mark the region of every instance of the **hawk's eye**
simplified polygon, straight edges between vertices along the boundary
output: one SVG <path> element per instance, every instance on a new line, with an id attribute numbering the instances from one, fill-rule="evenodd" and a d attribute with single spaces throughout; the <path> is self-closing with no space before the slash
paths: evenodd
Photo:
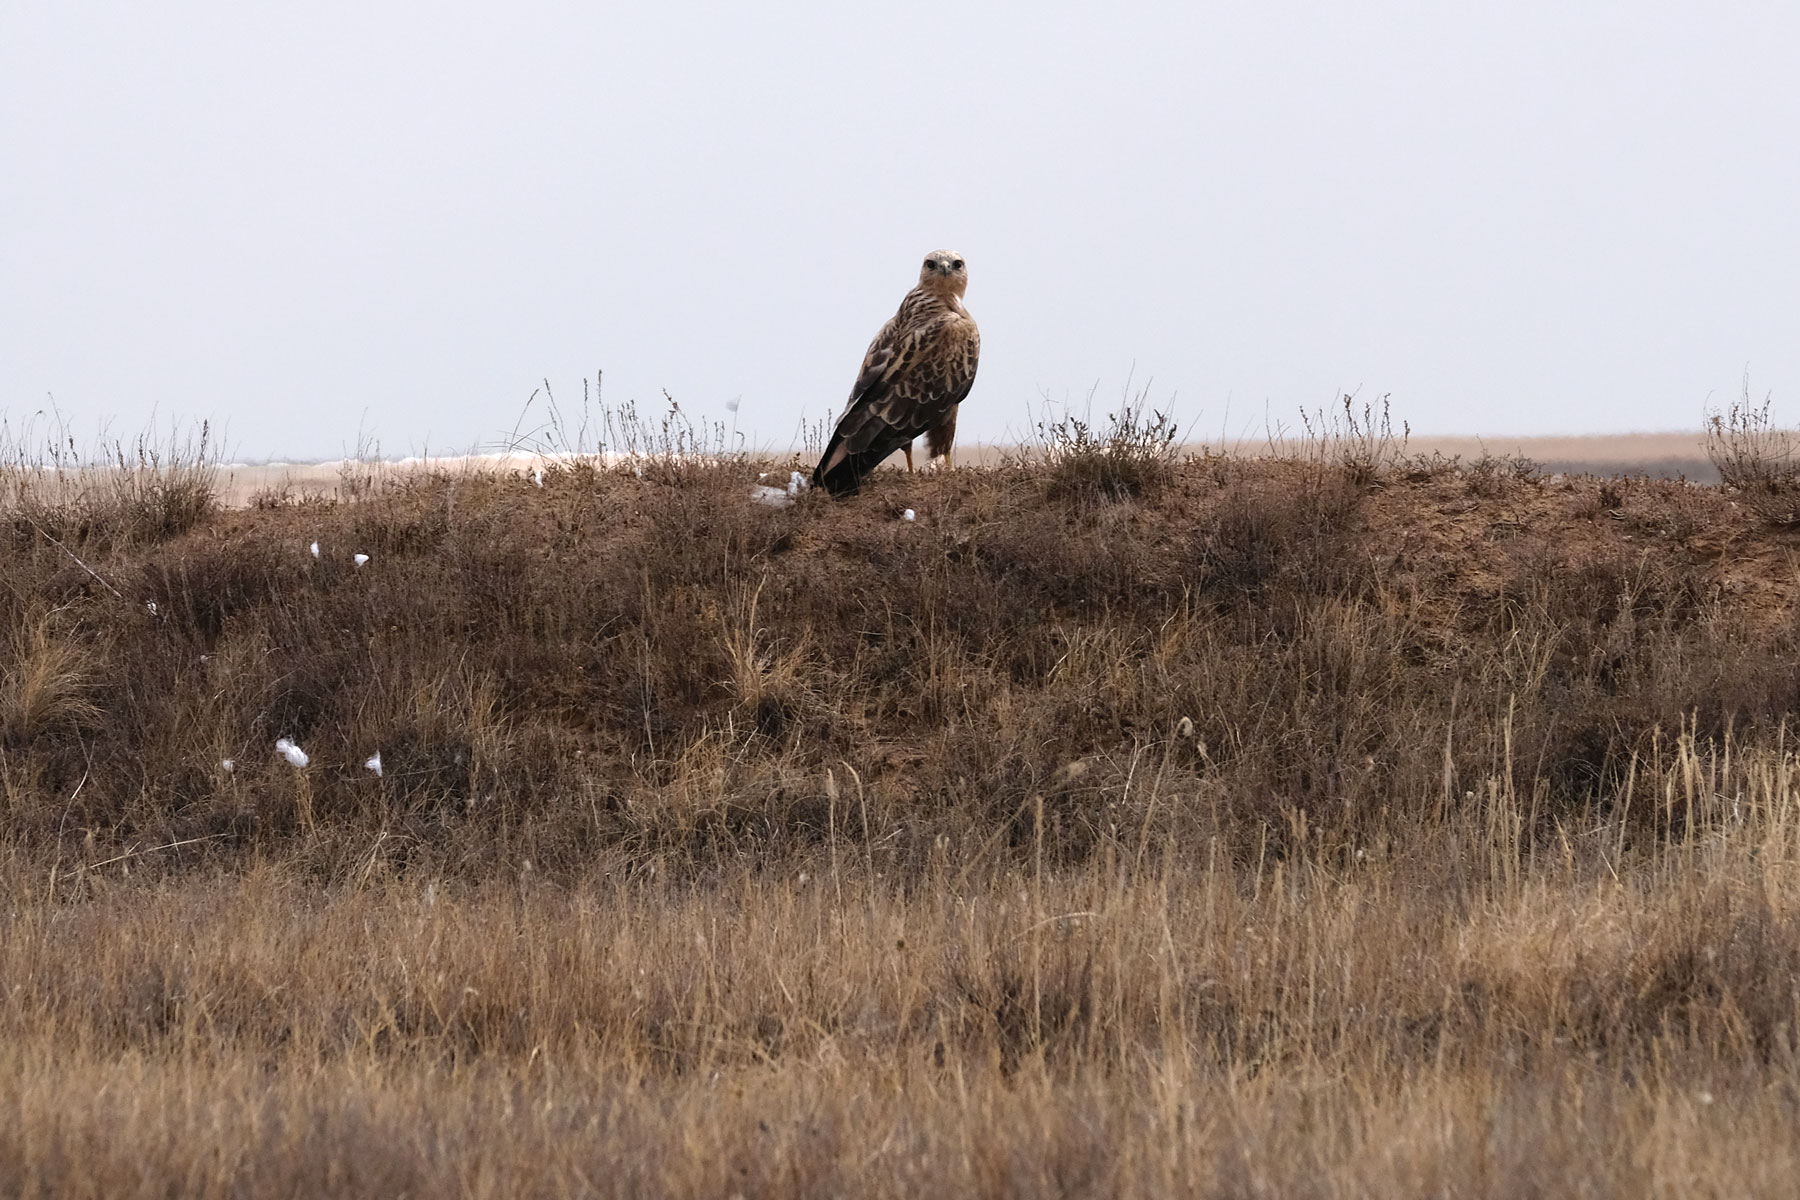
<path id="1" fill-rule="evenodd" d="M 952 270 L 960 270 L 964 268 L 964 263 L 962 259 L 957 259 L 952 264 Z"/>

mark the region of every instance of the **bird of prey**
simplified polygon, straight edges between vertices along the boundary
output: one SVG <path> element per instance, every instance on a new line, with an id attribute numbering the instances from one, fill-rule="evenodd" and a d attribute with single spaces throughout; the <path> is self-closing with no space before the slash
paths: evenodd
<path id="1" fill-rule="evenodd" d="M 855 492 L 866 476 L 896 450 L 905 449 L 909 471 L 912 467 L 911 442 L 924 433 L 929 457 L 943 456 L 948 463 L 959 403 L 968 395 L 976 375 L 980 343 L 976 322 L 961 302 L 967 286 L 966 263 L 958 253 L 940 249 L 925 257 L 919 280 L 869 346 L 848 403 L 813 475 L 813 483 L 837 496 Z"/>

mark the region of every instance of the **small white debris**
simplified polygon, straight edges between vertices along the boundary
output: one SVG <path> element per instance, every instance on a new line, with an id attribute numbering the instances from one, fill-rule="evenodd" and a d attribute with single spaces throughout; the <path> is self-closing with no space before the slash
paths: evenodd
<path id="1" fill-rule="evenodd" d="M 755 485 L 751 491 L 751 498 L 756 502 L 778 508 L 785 508 L 793 502 L 793 494 L 782 489 L 761 485 Z"/>
<path id="2" fill-rule="evenodd" d="M 378 778 L 383 776 L 383 769 L 381 755 L 379 750 L 364 763 L 365 768 L 373 772 Z"/>
<path id="3" fill-rule="evenodd" d="M 908 508 L 903 512 L 903 520 L 910 522 L 915 521 L 916 517 L 915 510 Z"/>
<path id="4" fill-rule="evenodd" d="M 736 397 L 726 402 L 725 406 L 728 412 L 736 413 L 739 409 L 741 397 Z"/>
<path id="5" fill-rule="evenodd" d="M 797 496 L 810 488 L 810 481 L 798 471 L 791 471 L 787 491 L 790 496 Z"/>
<path id="6" fill-rule="evenodd" d="M 146 601 L 145 606 L 148 612 L 153 616 L 159 616 L 158 606 L 155 601 Z"/>
<path id="7" fill-rule="evenodd" d="M 543 468 L 540 466 L 535 469 L 534 477 L 537 488 L 543 488 L 544 473 Z"/>
<path id="8" fill-rule="evenodd" d="M 235 761 L 231 758 L 226 758 L 221 761 L 220 766 L 223 772 L 227 774 L 232 774 L 235 770 Z"/>
<path id="9" fill-rule="evenodd" d="M 312 557 L 316 559 L 320 558 L 320 547 L 318 542 L 314 541 L 310 545 L 309 549 Z"/>
<path id="10" fill-rule="evenodd" d="M 356 567 L 360 568 L 365 565 L 370 561 L 370 556 L 365 553 L 356 553 L 353 559 Z"/>
<path id="11" fill-rule="evenodd" d="M 1190 717 L 1183 716 L 1178 723 L 1176 730 L 1176 737 L 1185 740 L 1193 737 L 1194 731 L 1194 725 Z"/>
<path id="12" fill-rule="evenodd" d="M 275 748 L 290 764 L 297 768 L 304 768 L 310 763 L 310 757 L 299 746 L 289 739 L 281 738 L 276 741 Z"/>

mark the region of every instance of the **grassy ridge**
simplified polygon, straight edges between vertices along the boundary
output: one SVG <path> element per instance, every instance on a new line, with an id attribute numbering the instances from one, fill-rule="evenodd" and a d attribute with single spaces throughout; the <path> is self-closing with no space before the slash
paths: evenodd
<path id="1" fill-rule="evenodd" d="M 668 479 L 575 467 L 545 477 L 439 476 L 399 483 L 367 499 L 210 513 L 180 526 L 13 520 L 0 611 L 7 665 L 0 705 L 1 772 L 10 835 L 43 854 L 88 838 L 102 851 L 208 837 L 186 860 L 280 848 L 340 873 L 379 832 L 449 873 L 528 855 L 542 867 L 577 866 L 599 855 L 708 855 L 723 845 L 776 857 L 823 835 L 829 771 L 886 830 L 894 854 L 916 866 L 937 836 L 983 837 L 1043 798 L 1052 856 L 1079 860 L 1112 825 L 1180 837 L 1174 812 L 1147 813 L 1147 777 L 1260 839 L 1298 814 L 1346 846 L 1441 814 L 1496 777 L 1536 798 L 1535 833 L 1600 802 L 1631 772 L 1658 771 L 1657 736 L 1772 738 L 1800 692 L 1785 541 L 1719 491 L 1652 481 L 1538 481 L 1511 465 L 1411 467 L 1378 481 L 1331 463 L 1212 461 L 1180 466 L 1149 495 L 1116 503 L 1043 467 L 886 482 L 856 505 L 770 509 L 744 501 L 754 473 L 742 465 L 684 469 Z M 297 772 L 271 749 L 278 737 L 295 740 L 314 762 Z M 378 750 L 386 770 L 379 780 L 361 764 Z"/>
<path id="2" fill-rule="evenodd" d="M 1800 696 L 1791 535 L 1731 492 L 1660 481 L 1543 478 L 1522 462 L 1408 461 L 1368 436 L 1285 461 L 1173 460 L 1112 438 L 1001 469 L 878 479 L 853 503 L 750 504 L 753 464 L 649 457 L 636 468 L 423 476 L 358 487 L 350 498 L 219 511 L 201 474 L 96 499 L 13 484 L 0 526 L 0 799 L 6 820 L 0 1014 L 0 1176 L 9 1191 L 67 1194 L 988 1194 L 1775 1194 L 1792 1180 L 1800 832 L 1786 722 Z M 278 736 L 306 749 L 304 769 L 274 753 Z"/>

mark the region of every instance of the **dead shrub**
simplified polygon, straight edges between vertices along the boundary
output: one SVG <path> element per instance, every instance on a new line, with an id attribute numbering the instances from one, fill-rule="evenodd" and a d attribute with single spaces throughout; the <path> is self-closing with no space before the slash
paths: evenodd
<path id="1" fill-rule="evenodd" d="M 1800 460 L 1796 459 L 1795 434 L 1774 424 L 1771 414 L 1771 396 L 1766 396 L 1759 406 L 1751 398 L 1747 373 L 1739 397 L 1723 412 L 1712 410 L 1707 413 L 1706 438 L 1708 456 L 1724 485 L 1765 522 L 1784 529 L 1800 525 Z"/>
<path id="2" fill-rule="evenodd" d="M 1147 387 L 1132 397 L 1128 388 L 1117 409 L 1107 414 L 1105 427 L 1094 427 L 1089 416 L 1077 416 L 1066 410 L 1058 417 L 1043 416 L 1036 422 L 1037 458 L 1044 470 L 1045 493 L 1050 499 L 1101 502 L 1144 497 L 1162 488 L 1171 478 L 1178 454 L 1179 427 L 1170 414 L 1149 407 Z M 1090 394 L 1087 412 L 1091 412 L 1092 398 Z"/>
<path id="3" fill-rule="evenodd" d="M 1485 452 L 1466 466 L 1464 471 L 1470 493 L 1480 498 L 1495 498 L 1504 496 L 1519 485 L 1535 483 L 1542 478 L 1543 470 L 1539 464 L 1521 454 L 1496 455 Z"/>
<path id="4" fill-rule="evenodd" d="M 1327 413 L 1322 409 L 1314 413 L 1300 412 L 1304 435 L 1301 452 L 1310 460 L 1340 468 L 1354 485 L 1367 486 L 1377 483 L 1404 462 L 1411 428 L 1404 422 L 1397 434 L 1392 425 L 1389 397 L 1381 396 L 1378 409 L 1373 402 L 1364 401 L 1358 412 L 1355 395 L 1344 394 L 1340 402 L 1341 413 Z"/>

